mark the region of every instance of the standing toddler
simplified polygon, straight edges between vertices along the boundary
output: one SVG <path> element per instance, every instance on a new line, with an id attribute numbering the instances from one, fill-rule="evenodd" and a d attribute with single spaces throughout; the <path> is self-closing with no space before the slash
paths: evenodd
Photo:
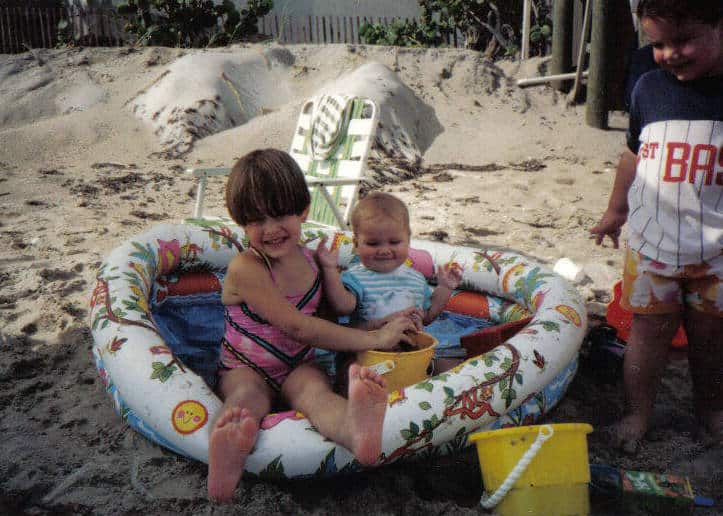
<path id="1" fill-rule="evenodd" d="M 653 49 L 654 60 L 661 67 L 640 77 L 632 93 L 627 149 L 622 153 L 607 210 L 591 232 L 599 245 L 607 235 L 617 248 L 622 225 L 629 224 L 624 263 L 622 306 L 633 313 L 632 327 L 624 362 L 625 414 L 614 428 L 616 440 L 623 450 L 634 454 L 650 425 L 655 396 L 667 362 L 672 339 L 682 321 L 688 338 L 694 404 L 701 430 L 719 443 L 723 442 L 723 235 L 723 3 L 719 0 L 640 0 L 637 10 L 642 28 Z"/>

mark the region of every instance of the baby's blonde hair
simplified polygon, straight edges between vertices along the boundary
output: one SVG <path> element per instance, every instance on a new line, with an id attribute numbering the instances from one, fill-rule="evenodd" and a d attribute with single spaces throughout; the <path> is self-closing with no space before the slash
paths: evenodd
<path id="1" fill-rule="evenodd" d="M 373 192 L 358 201 L 352 212 L 351 219 L 352 230 L 356 234 L 359 232 L 361 224 L 366 221 L 378 218 L 384 218 L 391 219 L 400 224 L 410 233 L 410 226 L 409 213 L 405 204 L 398 198 L 390 194 L 382 192 Z"/>

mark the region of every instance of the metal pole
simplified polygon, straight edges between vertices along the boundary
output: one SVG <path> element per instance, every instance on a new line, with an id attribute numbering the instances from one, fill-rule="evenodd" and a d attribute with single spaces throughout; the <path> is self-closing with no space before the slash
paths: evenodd
<path id="1" fill-rule="evenodd" d="M 516 85 L 521 88 L 543 84 L 550 82 L 576 78 L 577 72 L 571 72 L 569 73 L 546 76 L 522 79 L 517 81 Z M 589 72 L 585 71 L 580 74 L 581 78 L 587 78 Z"/>
<path id="2" fill-rule="evenodd" d="M 529 58 L 529 40 L 530 36 L 531 0 L 524 0 L 523 3 L 522 36 L 521 47 L 521 59 L 525 59 Z"/>

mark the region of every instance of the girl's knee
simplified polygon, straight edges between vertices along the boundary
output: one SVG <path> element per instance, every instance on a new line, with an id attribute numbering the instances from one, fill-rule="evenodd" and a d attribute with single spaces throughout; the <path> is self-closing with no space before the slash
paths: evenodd
<path id="1" fill-rule="evenodd" d="M 236 407 L 242 409 L 249 409 L 254 416 L 259 417 L 263 417 L 270 409 L 275 393 L 267 383 L 259 376 L 252 372 L 239 370 L 233 370 L 227 372 L 222 376 L 219 389 L 219 393 L 224 401 L 224 406 L 230 408 Z"/>
<path id="2" fill-rule="evenodd" d="M 301 397 L 315 397 L 332 390 L 330 381 L 324 372 L 312 365 L 307 364 L 303 364 L 292 371 L 286 379 L 282 386 L 282 395 L 291 402 L 295 399 Z"/>

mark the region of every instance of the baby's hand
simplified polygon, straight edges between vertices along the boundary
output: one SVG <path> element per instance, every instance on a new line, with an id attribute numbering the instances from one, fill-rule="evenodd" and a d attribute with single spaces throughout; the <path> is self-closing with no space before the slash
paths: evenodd
<path id="1" fill-rule="evenodd" d="M 463 269 L 457 262 L 449 262 L 445 264 L 437 267 L 437 279 L 438 285 L 443 286 L 451 290 L 453 290 L 458 287 L 462 279 Z"/>
<path id="2" fill-rule="evenodd" d="M 383 318 L 379 323 L 379 327 L 381 327 L 394 319 L 398 317 L 406 318 L 414 324 L 416 330 L 423 330 L 423 324 L 424 312 L 416 306 L 411 306 L 409 307 L 395 312 Z"/>
<path id="3" fill-rule="evenodd" d="M 338 256 L 339 252 L 338 249 L 334 250 L 326 247 L 326 243 L 329 237 L 325 235 L 321 239 L 315 253 L 317 262 L 322 269 L 336 268 L 338 264 Z"/>
<path id="4" fill-rule="evenodd" d="M 379 341 L 375 349 L 384 350 L 390 350 L 394 348 L 401 342 L 414 346 L 414 343 L 406 332 L 416 333 L 416 327 L 409 317 L 401 316 L 397 316 L 384 325 L 377 333 Z"/>

